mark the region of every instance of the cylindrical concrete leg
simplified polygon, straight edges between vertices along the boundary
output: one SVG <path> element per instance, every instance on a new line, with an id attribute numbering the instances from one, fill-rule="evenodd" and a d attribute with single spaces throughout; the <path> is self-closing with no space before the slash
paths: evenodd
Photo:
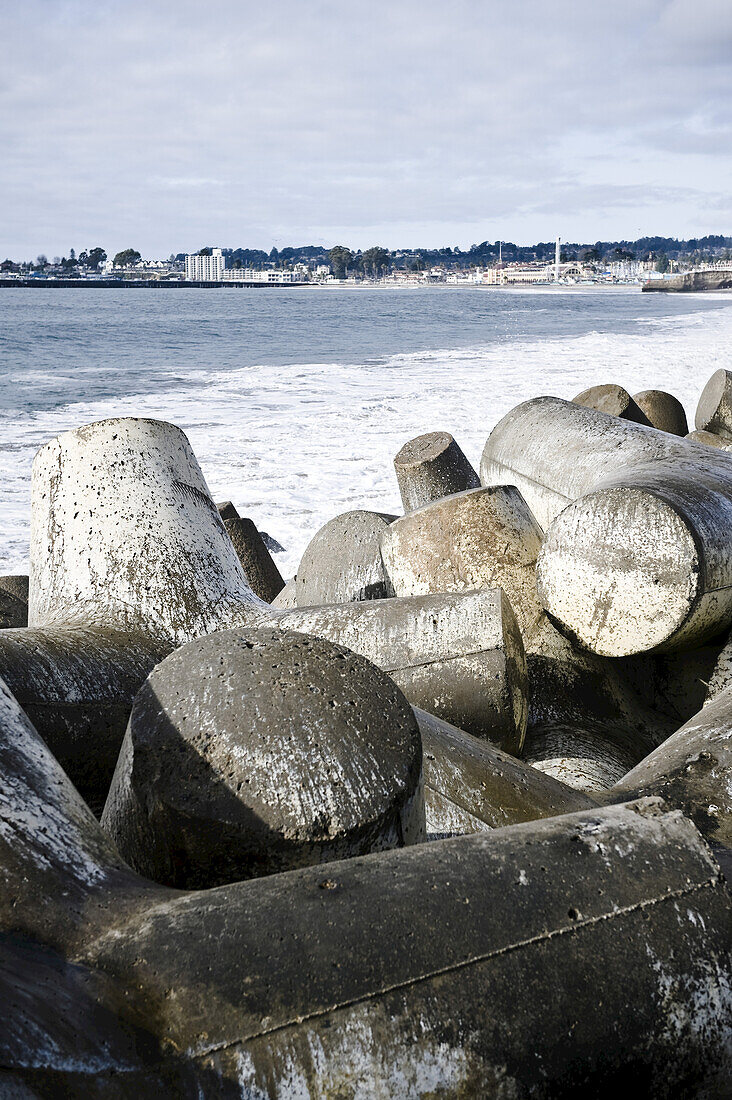
<path id="1" fill-rule="evenodd" d="M 592 386 L 574 397 L 572 403 L 623 419 L 646 425 L 650 423 L 645 414 L 627 391 L 623 387 L 613 384 Z"/>
<path id="2" fill-rule="evenodd" d="M 710 843 L 732 848 L 732 689 L 726 688 L 604 795 L 602 800 L 618 802 L 647 794 L 660 797 L 671 806 L 681 809 L 695 824 Z"/>
<path id="3" fill-rule="evenodd" d="M 732 370 L 718 369 L 710 378 L 703 390 L 698 403 L 695 416 L 695 425 L 696 429 L 720 435 L 732 440 Z"/>
<path id="4" fill-rule="evenodd" d="M 528 729 L 522 758 L 534 768 L 575 790 L 594 795 L 609 788 L 623 777 L 637 761 L 637 754 L 618 744 L 603 724 L 586 721 L 583 727 L 556 722 L 545 726 L 537 725 Z"/>
<path id="5" fill-rule="evenodd" d="M 0 576 L 0 629 L 26 627 L 28 623 L 28 576 L 19 575 Z"/>
<path id="6" fill-rule="evenodd" d="M 689 433 L 686 437 L 687 440 L 724 451 L 728 451 L 732 450 L 732 438 L 727 437 L 711 432 L 704 430 L 696 430 Z"/>
<path id="7" fill-rule="evenodd" d="M 166 635 L 176 644 L 221 627 L 232 609 L 259 603 L 249 586 L 186 437 L 180 429 L 160 421 L 127 418 L 104 421 L 61 434 L 38 452 L 33 463 L 29 624 L 34 627 L 78 622 L 81 603 L 88 623 L 103 624 L 120 629 L 144 629 Z"/>
<path id="8" fill-rule="evenodd" d="M 0 692 L 0 866 L 5 887 L 0 893 L 0 1003 L 4 1005 L 3 1068 L 43 1095 L 86 1095 L 91 1080 L 98 1094 L 119 1095 L 120 1081 L 150 1095 L 274 1095 L 296 1088 L 305 1095 L 471 1095 L 502 1092 L 520 1099 L 603 1095 L 632 1074 L 633 1088 L 653 1100 L 674 1095 L 724 1096 L 732 1071 L 729 989 L 732 984 L 732 902 L 718 867 L 690 820 L 652 798 L 433 844 L 424 844 L 186 895 L 147 883 L 129 871 L 13 700 Z"/>
<path id="9" fill-rule="evenodd" d="M 585 809 L 596 804 L 591 798 L 557 781 L 488 743 L 418 708 L 414 708 L 419 725 L 423 745 L 426 818 L 428 839 L 433 839 L 499 828 L 522 822 Z"/>
<path id="10" fill-rule="evenodd" d="M 160 1042 L 216 1081 L 230 1081 L 247 1096 L 285 1096 L 296 1085 L 305 1096 L 509 1096 L 520 1100 L 610 1096 L 622 1081 L 650 1100 L 693 1092 L 722 1097 L 732 1071 L 729 1013 L 732 976 L 732 903 L 716 864 L 691 823 L 653 800 L 585 812 L 298 871 L 158 905 L 98 943 L 94 962 L 147 993 Z"/>
<path id="11" fill-rule="evenodd" d="M 69 629 L 21 629 L 0 632 L 0 675 L 90 807 L 98 814 L 103 809 L 135 695 L 151 670 L 169 651 L 169 645 L 142 632 L 133 633 L 89 627 L 78 627 Z"/>
<path id="12" fill-rule="evenodd" d="M 224 525 L 233 544 L 249 585 L 256 596 L 269 603 L 283 590 L 285 583 L 257 528 L 251 519 L 238 516 L 224 520 Z"/>
<path id="13" fill-rule="evenodd" d="M 478 487 L 480 483 L 478 476 L 461 449 L 449 433 L 438 431 L 416 437 L 405 444 L 393 460 L 405 513 L 452 494 Z"/>
<path id="14" fill-rule="evenodd" d="M 363 510 L 357 510 L 336 516 L 322 527 L 311 540 L 302 557 L 295 580 L 298 607 L 320 604 L 336 604 L 381 599 L 394 595 L 381 559 L 380 536 L 396 517 Z"/>
<path id="15" fill-rule="evenodd" d="M 469 732 L 492 741 L 506 751 L 518 754 L 523 743 L 527 716 L 527 687 L 525 657 L 520 630 L 508 600 L 499 588 L 463 593 L 445 593 L 272 613 L 252 612 L 248 626 L 276 626 L 330 639 L 367 658 L 390 675 L 413 706 L 418 706 Z"/>
<path id="16" fill-rule="evenodd" d="M 632 400 L 641 411 L 650 425 L 655 428 L 679 436 L 686 436 L 688 432 L 688 425 L 685 411 L 680 401 L 674 396 L 666 391 L 651 389 L 634 394 Z"/>
<path id="17" fill-rule="evenodd" d="M 220 632 L 182 647 L 156 667 L 137 695 L 102 821 L 130 867 L 158 882 L 181 888 L 204 888 L 416 842 L 425 838 L 421 743 L 417 724 L 409 705 L 389 677 L 364 659 L 331 642 L 291 632 L 256 630 Z"/>
<path id="18" fill-rule="evenodd" d="M 271 602 L 272 607 L 278 609 L 289 609 L 297 607 L 297 600 L 296 577 L 292 577 L 284 586 Z"/>
<path id="19" fill-rule="evenodd" d="M 658 494 L 639 487 L 625 486 L 598 490 L 569 505 L 550 525 L 540 552 L 537 568 L 538 596 L 551 617 L 563 624 L 582 644 L 603 656 L 625 656 L 658 648 L 673 649 L 701 643 L 724 627 L 730 615 L 730 594 L 705 587 L 706 562 L 701 559 L 698 531 L 685 513 Z M 726 511 L 708 518 L 720 529 L 732 528 L 732 497 Z"/>
<path id="20" fill-rule="evenodd" d="M 529 720 L 523 755 L 530 764 L 575 789 L 592 792 L 608 788 L 657 746 L 674 729 L 674 720 L 652 711 L 615 663 L 577 646 L 561 634 L 544 615 L 527 646 L 527 665 L 529 681 Z"/>
<path id="21" fill-rule="evenodd" d="M 408 513 L 385 529 L 381 537 L 382 557 L 396 596 L 409 596 L 445 591 L 466 591 L 482 588 L 501 587 L 509 599 L 525 639 L 535 628 L 542 611 L 536 592 L 536 561 L 542 541 L 542 532 L 517 489 L 509 485 L 475 489 L 448 497 Z"/>

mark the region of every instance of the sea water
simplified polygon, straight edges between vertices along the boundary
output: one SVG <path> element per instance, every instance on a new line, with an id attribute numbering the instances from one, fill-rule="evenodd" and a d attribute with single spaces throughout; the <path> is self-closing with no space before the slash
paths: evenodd
<path id="1" fill-rule="evenodd" d="M 0 289 L 0 572 L 27 571 L 31 461 L 36 450 L 61 431 L 107 417 L 138 416 L 171 420 L 187 433 L 215 500 L 229 500 L 285 548 L 275 558 L 285 578 L 292 575 L 310 538 L 326 519 L 358 507 L 394 513 L 402 511 L 391 460 L 410 437 L 434 430 L 450 430 L 477 469 L 484 441 L 497 420 L 517 403 L 542 393 L 568 398 L 590 385 L 614 381 L 632 392 L 648 388 L 667 388 L 683 401 L 691 423 L 700 390 L 714 369 L 732 367 L 732 296 L 641 294 L 639 288 L 309 288 L 154 290 Z"/>

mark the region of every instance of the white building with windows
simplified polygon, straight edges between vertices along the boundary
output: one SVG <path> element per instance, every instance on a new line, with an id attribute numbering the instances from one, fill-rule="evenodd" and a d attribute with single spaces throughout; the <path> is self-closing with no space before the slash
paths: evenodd
<path id="1" fill-rule="evenodd" d="M 213 248 L 211 255 L 187 254 L 185 261 L 185 275 L 187 280 L 209 282 L 222 281 L 224 277 L 225 263 L 221 248 Z"/>
<path id="2" fill-rule="evenodd" d="M 284 284 L 298 283 L 306 280 L 299 277 L 297 271 L 282 269 L 269 269 L 261 270 L 242 268 L 240 269 L 227 269 L 222 277 L 223 281 L 251 283 Z"/>

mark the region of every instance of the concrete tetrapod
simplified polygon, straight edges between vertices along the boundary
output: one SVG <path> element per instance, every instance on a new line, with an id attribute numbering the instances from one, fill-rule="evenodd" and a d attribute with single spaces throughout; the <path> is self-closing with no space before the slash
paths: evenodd
<path id="1" fill-rule="evenodd" d="M 647 417 L 628 392 L 621 386 L 613 384 L 591 386 L 572 399 L 575 404 L 624 419 L 646 425 L 650 423 Z"/>
<path id="2" fill-rule="evenodd" d="M 308 545 L 299 564 L 295 581 L 297 605 L 302 607 L 317 604 L 336 604 L 385 598 L 394 595 L 385 572 L 380 553 L 380 536 L 396 517 L 358 509 L 335 517 L 320 528 Z"/>
<path id="3" fill-rule="evenodd" d="M 632 399 L 635 404 L 641 411 L 650 425 L 655 428 L 679 436 L 686 436 L 688 432 L 688 425 L 685 411 L 680 401 L 674 396 L 666 391 L 651 389 L 642 391 L 634 395 Z"/>
<path id="4" fill-rule="evenodd" d="M 713 433 L 732 440 L 732 371 L 718 369 L 710 378 L 700 396 L 695 415 L 695 426 L 697 430 Z"/>
<path id="5" fill-rule="evenodd" d="M 654 748 L 673 727 L 667 723 L 661 732 L 657 718 L 650 714 L 619 672 L 590 653 L 578 651 L 552 627 L 542 612 L 536 589 L 535 565 L 543 534 L 515 486 L 499 486 L 460 493 L 419 509 L 395 521 L 382 535 L 382 555 L 397 596 L 500 585 L 508 596 L 522 631 L 529 672 L 530 698 L 529 728 L 524 753 L 527 760 L 572 786 L 592 790 L 610 786 Z"/>
<path id="6" fill-rule="evenodd" d="M 412 705 L 424 709 L 478 736 L 487 738 L 506 751 L 518 754 L 524 741 L 527 717 L 527 686 L 525 652 L 518 624 L 506 596 L 499 588 L 462 593 L 445 593 L 276 612 L 258 612 L 250 618 L 250 626 L 275 626 L 335 641 L 369 660 L 388 673 Z"/>
<path id="7" fill-rule="evenodd" d="M 425 828 L 420 732 L 410 706 L 387 675 L 340 645 L 299 634 L 266 629 L 224 631 L 187 643 L 156 667 L 136 696 L 102 821 L 129 866 L 159 883 L 184 888 L 208 887 L 422 841 Z"/>
<path id="8" fill-rule="evenodd" d="M 0 793 L 4 808 L 0 845 L 0 957 L 0 1043 L 5 1088 L 45 1095 L 211 1098 L 358 1095 L 562 1097 L 609 1097 L 630 1086 L 650 1099 L 723 1095 L 732 1071 L 730 984 L 732 980 L 732 903 L 720 871 L 691 822 L 654 800 L 592 810 L 482 834 L 385 852 L 189 894 L 151 884 L 127 868 L 9 693 L 0 692 Z"/>
<path id="9" fill-rule="evenodd" d="M 480 472 L 486 484 L 515 483 L 547 533 L 537 562 L 539 597 L 547 611 L 586 646 L 604 656 L 624 656 L 652 649 L 680 649 L 699 644 L 732 626 L 732 465 L 725 455 L 662 432 L 551 398 L 539 398 L 517 407 L 496 426 L 484 449 Z"/>
<path id="10" fill-rule="evenodd" d="M 479 478 L 461 449 L 449 433 L 438 431 L 419 436 L 407 442 L 394 458 L 394 466 L 405 513 L 452 494 L 480 486 Z"/>
<path id="11" fill-rule="evenodd" d="M 284 587 L 285 583 L 260 533 L 251 519 L 240 516 L 230 501 L 216 507 L 233 544 L 248 583 L 254 594 L 269 604 Z"/>
<path id="12" fill-rule="evenodd" d="M 241 621 L 249 608 L 265 605 L 253 595 L 184 433 L 171 425 L 153 420 L 117 419 L 89 425 L 59 436 L 39 451 L 33 464 L 29 604 L 29 628 L 0 633 L 0 673 L 37 724 L 40 732 L 95 810 L 103 806 L 135 692 L 156 663 L 180 642 Z"/>
<path id="13" fill-rule="evenodd" d="M 589 808 L 597 804 L 592 798 L 548 776 L 488 743 L 418 708 L 413 708 L 419 725 L 424 753 L 424 781 L 427 833 L 429 839 L 488 830 Z"/>
<path id="14" fill-rule="evenodd" d="M 89 425 L 60 437 L 39 452 L 34 465 L 30 629 L 4 632 L 0 640 L 0 675 L 8 678 L 22 705 L 31 710 L 43 735 L 96 810 L 104 804 L 134 694 L 154 666 L 172 649 L 190 638 L 249 623 L 278 624 L 280 613 L 254 597 L 183 432 L 157 421 L 115 420 Z M 388 669 L 416 702 L 439 708 L 446 717 L 502 739 L 501 743 L 520 745 L 525 722 L 525 678 L 522 649 L 513 645 L 510 619 L 490 602 L 467 595 L 422 604 L 412 622 L 413 607 L 392 600 L 383 613 L 361 619 L 349 604 L 330 608 L 319 618 L 327 638 L 348 645 L 357 634 L 363 650 L 381 666 L 382 636 Z M 101 722 L 103 737 L 94 736 L 95 725 Z M 442 643 L 434 635 L 439 619 Z M 395 649 L 400 634 L 402 650 Z"/>
<path id="15" fill-rule="evenodd" d="M 387 527 L 381 537 L 382 557 L 396 596 L 409 596 L 448 591 L 463 591 L 482 588 L 501 587 L 508 597 L 525 639 L 533 633 L 542 612 L 537 596 L 535 566 L 542 539 L 542 532 L 515 486 L 498 486 L 471 490 L 450 496 L 410 512 Z"/>

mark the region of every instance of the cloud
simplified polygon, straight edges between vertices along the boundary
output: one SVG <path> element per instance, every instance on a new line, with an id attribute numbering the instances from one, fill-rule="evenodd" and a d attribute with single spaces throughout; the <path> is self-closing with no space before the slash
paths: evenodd
<path id="1" fill-rule="evenodd" d="M 28 0 L 0 9 L 5 55 L 0 81 L 0 191 L 6 228 L 0 251 L 19 256 L 104 244 L 109 252 L 131 243 L 150 256 L 211 244 L 269 247 L 274 240 L 401 244 L 470 244 L 474 239 L 629 236 L 630 194 L 644 198 L 639 209 L 656 232 L 724 230 L 721 200 L 732 174 L 728 106 L 732 92 L 726 0 L 599 0 L 589 5 L 570 0 L 453 0 L 290 1 L 217 0 L 144 3 L 139 0 Z"/>

